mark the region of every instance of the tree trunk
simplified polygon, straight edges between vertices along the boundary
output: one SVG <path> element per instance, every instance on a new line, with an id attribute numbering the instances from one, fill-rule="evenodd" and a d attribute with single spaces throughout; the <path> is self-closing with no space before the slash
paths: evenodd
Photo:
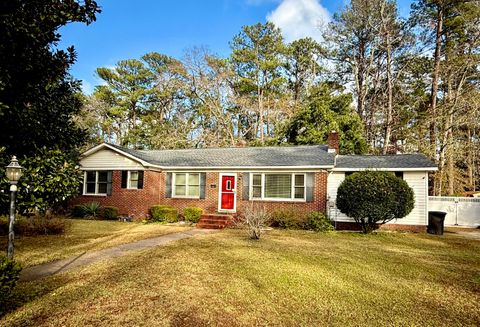
<path id="1" fill-rule="evenodd" d="M 432 117 L 430 124 L 430 142 L 433 153 L 436 153 L 437 140 L 436 129 L 436 122 L 437 116 L 436 112 L 437 100 L 439 77 L 440 73 L 441 51 L 442 44 L 443 22 L 444 11 L 443 10 L 443 6 L 439 3 L 438 8 L 436 27 L 435 54 L 434 52 L 434 68 L 432 76 L 431 96 L 430 101 L 430 117 Z"/>
<path id="2" fill-rule="evenodd" d="M 468 183 L 468 189 L 471 191 L 475 191 L 474 180 L 474 169 L 473 154 L 472 152 L 474 151 L 472 145 L 471 147 L 472 133 L 470 128 L 468 128 L 467 133 L 467 163 Z"/>
<path id="3" fill-rule="evenodd" d="M 260 139 L 262 145 L 264 142 L 264 132 L 263 127 L 264 123 L 263 110 L 264 110 L 263 105 L 264 107 L 263 100 L 263 91 L 260 86 L 258 89 L 259 94 L 258 105 L 259 116 L 258 123 L 258 127 L 260 134 Z"/>
<path id="4" fill-rule="evenodd" d="M 381 11 L 383 30 L 384 30 L 386 46 L 387 66 L 386 68 L 387 72 L 387 110 L 385 122 L 385 128 L 383 152 L 384 155 L 387 154 L 390 143 L 392 126 L 393 100 L 393 93 L 392 70 L 392 54 L 391 37 L 388 22 L 388 18 L 384 16 L 385 7 L 382 3 Z"/>

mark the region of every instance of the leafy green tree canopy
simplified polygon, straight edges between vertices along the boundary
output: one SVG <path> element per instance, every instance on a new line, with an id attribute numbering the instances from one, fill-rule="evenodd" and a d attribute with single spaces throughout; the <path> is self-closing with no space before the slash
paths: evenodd
<path id="1" fill-rule="evenodd" d="M 364 171 L 355 173 L 347 177 L 338 188 L 336 203 L 339 210 L 343 213 L 352 218 L 361 225 L 363 232 L 367 233 L 376 228 L 377 224 L 383 224 L 394 219 L 399 219 L 404 217 L 412 211 L 415 203 L 413 190 L 403 179 L 396 177 L 392 172 L 370 171 Z"/>
<path id="2" fill-rule="evenodd" d="M 363 135 L 363 125 L 361 119 L 351 106 L 352 100 L 351 94 L 341 93 L 344 90 L 339 85 L 332 83 L 321 83 L 310 90 L 310 94 L 307 98 L 304 108 L 297 113 L 283 128 L 283 135 L 289 143 L 296 144 L 326 144 L 330 131 L 335 130 L 339 133 L 340 139 L 340 152 L 345 154 L 350 153 L 361 154 L 367 152 L 367 145 Z"/>
<path id="3" fill-rule="evenodd" d="M 79 187 L 82 180 L 82 175 L 76 162 L 71 156 L 60 150 L 56 149 L 47 149 L 45 147 L 37 151 L 37 155 L 19 160 L 23 168 L 23 175 L 19 182 L 18 201 L 18 206 L 21 212 L 34 212 L 43 215 L 49 210 L 54 211 L 66 207 L 67 201 L 78 194 Z M 0 212 L 7 212 L 9 202 L 8 193 L 4 193 L 0 198 Z M 8 181 L 2 177 L 0 180 L 1 189 L 8 190 Z M 3 164 L 0 168 L 0 177 L 5 175 L 5 169 Z"/>
<path id="4" fill-rule="evenodd" d="M 307 37 L 293 41 L 287 47 L 287 60 L 285 64 L 286 74 L 288 77 L 288 85 L 293 94 L 293 100 L 296 102 L 303 99 L 303 96 L 310 87 L 324 70 L 324 69 L 319 63 L 319 59 L 321 56 L 325 56 L 326 50 L 317 42 L 311 38 Z"/>
<path id="5" fill-rule="evenodd" d="M 69 152 L 84 141 L 84 132 L 75 126 L 70 117 L 81 108 L 81 102 L 76 94 L 80 89 L 80 84 L 68 75 L 68 69 L 76 59 L 73 47 L 62 50 L 55 48 L 60 39 L 59 28 L 71 22 L 80 22 L 88 24 L 95 20 L 95 15 L 100 11 L 95 1 L 89 0 L 80 1 L 72 0 L 9 0 L 0 2 L 0 146 L 5 146 L 7 153 L 19 156 L 31 155 L 44 146 L 50 147 L 54 146 Z"/>

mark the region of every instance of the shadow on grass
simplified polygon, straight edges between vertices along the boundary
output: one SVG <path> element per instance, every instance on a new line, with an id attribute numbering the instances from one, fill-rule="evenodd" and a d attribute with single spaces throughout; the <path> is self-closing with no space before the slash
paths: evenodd
<path id="1" fill-rule="evenodd" d="M 460 282 L 464 275 L 470 275 L 479 259 L 472 256 L 463 258 L 458 253 L 462 244 L 450 239 L 452 249 L 445 247 L 437 253 L 436 242 L 432 243 L 427 237 L 373 236 L 362 239 L 345 235 L 314 234 L 306 238 L 304 234 L 286 233 L 274 233 L 259 241 L 251 241 L 243 234 L 227 231 L 217 236 L 178 241 L 160 248 L 145 250 L 138 253 L 38 281 L 19 284 L 8 312 L 30 305 L 11 320 L 10 325 L 38 325 L 48 319 L 65 319 L 57 324 L 69 325 L 69 316 L 83 315 L 85 325 L 107 325 L 108 321 L 96 320 L 100 316 L 128 325 L 144 313 L 147 321 L 155 315 L 174 326 L 201 326 L 210 324 L 234 326 L 243 317 L 249 323 L 260 322 L 266 324 L 285 319 L 286 325 L 301 321 L 317 323 L 329 321 L 336 322 L 349 315 L 359 323 L 365 322 L 362 310 L 376 308 L 370 315 L 387 324 L 399 324 L 402 318 L 411 323 L 472 322 L 472 310 L 468 307 L 467 317 L 462 317 L 455 309 L 462 301 L 455 302 L 454 295 L 465 296 L 466 283 Z M 441 305 L 441 294 L 435 290 L 437 285 L 447 289 L 452 282 L 459 294 L 447 294 L 453 302 L 448 306 Z M 422 320 L 440 304 L 443 314 L 440 320 Z M 459 257 L 466 261 L 464 268 L 457 266 Z M 91 312 L 82 312 L 90 306 L 96 306 Z M 446 255 L 453 255 L 452 260 L 444 260 Z M 156 312 L 141 308 L 155 308 Z M 415 250 L 426 247 L 426 252 Z M 225 323 L 221 323 L 222 317 L 227 317 Z M 414 288 L 417 281 L 421 288 Z M 433 279 L 424 283 L 425 278 Z"/>
<path id="2" fill-rule="evenodd" d="M 30 302 L 47 295 L 53 292 L 57 289 L 60 288 L 72 280 L 66 275 L 59 277 L 55 282 L 47 282 L 49 283 L 41 282 L 39 283 L 35 281 L 23 282 L 18 282 L 16 287 L 11 295 L 4 304 L 4 305 L 0 311 L 0 318 L 2 318 L 8 314 L 20 308 Z"/>

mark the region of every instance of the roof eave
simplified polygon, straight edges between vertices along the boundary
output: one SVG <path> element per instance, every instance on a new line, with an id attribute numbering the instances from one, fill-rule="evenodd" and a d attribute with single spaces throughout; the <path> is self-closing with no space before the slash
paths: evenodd
<path id="1" fill-rule="evenodd" d="M 332 171 L 339 172 L 363 171 L 366 170 L 387 171 L 436 171 L 439 169 L 436 167 L 408 167 L 403 168 L 399 167 L 393 168 L 383 168 L 363 167 L 361 168 L 333 168 Z"/>
<path id="2" fill-rule="evenodd" d="M 164 170 L 220 170 L 251 170 L 274 169 L 278 170 L 297 169 L 332 169 L 334 165 L 312 165 L 290 166 L 158 166 L 152 165 L 155 167 L 160 168 Z"/>

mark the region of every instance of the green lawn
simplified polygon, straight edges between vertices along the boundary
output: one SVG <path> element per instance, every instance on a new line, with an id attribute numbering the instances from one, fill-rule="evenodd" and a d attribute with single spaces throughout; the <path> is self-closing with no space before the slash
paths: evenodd
<path id="1" fill-rule="evenodd" d="M 447 235 L 438 237 L 425 234 L 382 233 L 364 236 L 356 233 L 338 233 L 320 234 L 298 231 L 270 231 L 261 241 L 250 241 L 240 230 L 226 230 L 221 232 L 175 242 L 165 246 L 138 252 L 35 282 L 20 283 L 16 291 L 18 307 L 0 320 L 0 326 L 250 326 L 258 325 L 303 326 L 479 326 L 480 320 L 480 241 Z"/>
<path id="2" fill-rule="evenodd" d="M 64 235 L 27 237 L 16 236 L 15 241 L 15 259 L 21 263 L 23 267 L 35 265 L 80 254 L 89 251 L 102 249 L 139 240 L 181 231 L 184 231 L 190 228 L 185 227 L 155 224 L 128 223 L 113 221 L 75 220 L 68 220 L 70 226 Z M 0 237 L 0 244 L 2 248 L 6 248 L 7 237 Z"/>

